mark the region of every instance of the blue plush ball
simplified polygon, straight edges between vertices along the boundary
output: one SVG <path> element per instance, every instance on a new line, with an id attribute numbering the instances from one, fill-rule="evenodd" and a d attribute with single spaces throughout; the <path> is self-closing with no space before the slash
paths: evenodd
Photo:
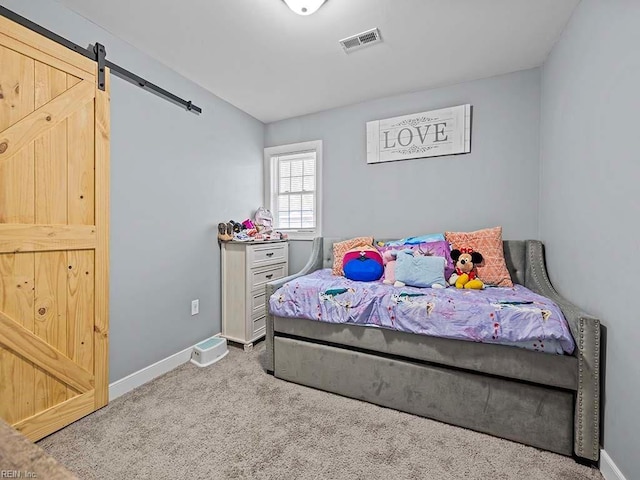
<path id="1" fill-rule="evenodd" d="M 383 266 L 378 262 L 370 258 L 358 258 L 348 261 L 343 268 L 345 277 L 351 280 L 368 282 L 378 280 L 380 279 L 384 271 Z"/>

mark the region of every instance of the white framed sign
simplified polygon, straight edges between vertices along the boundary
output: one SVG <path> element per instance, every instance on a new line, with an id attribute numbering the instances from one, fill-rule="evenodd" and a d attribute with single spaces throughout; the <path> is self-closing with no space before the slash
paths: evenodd
<path id="1" fill-rule="evenodd" d="M 371 164 L 399 160 L 467 153 L 471 152 L 471 116 L 472 108 L 470 104 L 385 119 L 367 122 L 367 163 Z"/>

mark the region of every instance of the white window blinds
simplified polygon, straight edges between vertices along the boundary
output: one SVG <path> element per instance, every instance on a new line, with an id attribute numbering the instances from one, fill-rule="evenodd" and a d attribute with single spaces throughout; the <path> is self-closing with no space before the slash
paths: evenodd
<path id="1" fill-rule="evenodd" d="M 316 168 L 316 151 L 279 155 L 273 159 L 276 161 L 277 180 L 276 211 L 276 225 L 278 229 L 313 230 L 316 226 L 316 187 L 317 183 Z"/>

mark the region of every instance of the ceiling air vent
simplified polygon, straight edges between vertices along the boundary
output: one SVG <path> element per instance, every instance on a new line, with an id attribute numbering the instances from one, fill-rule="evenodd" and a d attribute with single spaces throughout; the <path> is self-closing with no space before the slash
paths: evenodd
<path id="1" fill-rule="evenodd" d="M 361 48 L 367 46 L 382 42 L 382 40 L 378 28 L 374 28 L 363 32 L 343 39 L 339 41 L 345 52 L 349 53 L 350 52 Z"/>

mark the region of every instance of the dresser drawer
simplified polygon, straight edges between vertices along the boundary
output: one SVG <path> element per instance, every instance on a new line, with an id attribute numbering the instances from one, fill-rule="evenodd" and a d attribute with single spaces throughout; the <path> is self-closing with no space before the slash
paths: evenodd
<path id="1" fill-rule="evenodd" d="M 288 255 L 288 243 L 275 243 L 271 244 L 252 245 L 248 248 L 248 261 L 251 268 L 281 263 L 286 262 Z"/>
<path id="2" fill-rule="evenodd" d="M 276 266 L 253 269 L 250 272 L 250 276 L 251 290 L 264 289 L 265 284 L 277 279 L 285 277 L 287 274 L 287 264 L 281 264 Z"/>
<path id="3" fill-rule="evenodd" d="M 254 315 L 259 314 L 265 315 L 265 307 L 266 293 L 264 289 L 251 293 L 252 298 L 251 303 L 251 312 L 252 316 L 256 316 Z"/>
<path id="4" fill-rule="evenodd" d="M 263 316 L 261 317 L 253 320 L 253 336 L 255 337 L 258 335 L 264 334 L 266 330 L 266 318 L 267 317 Z"/>

